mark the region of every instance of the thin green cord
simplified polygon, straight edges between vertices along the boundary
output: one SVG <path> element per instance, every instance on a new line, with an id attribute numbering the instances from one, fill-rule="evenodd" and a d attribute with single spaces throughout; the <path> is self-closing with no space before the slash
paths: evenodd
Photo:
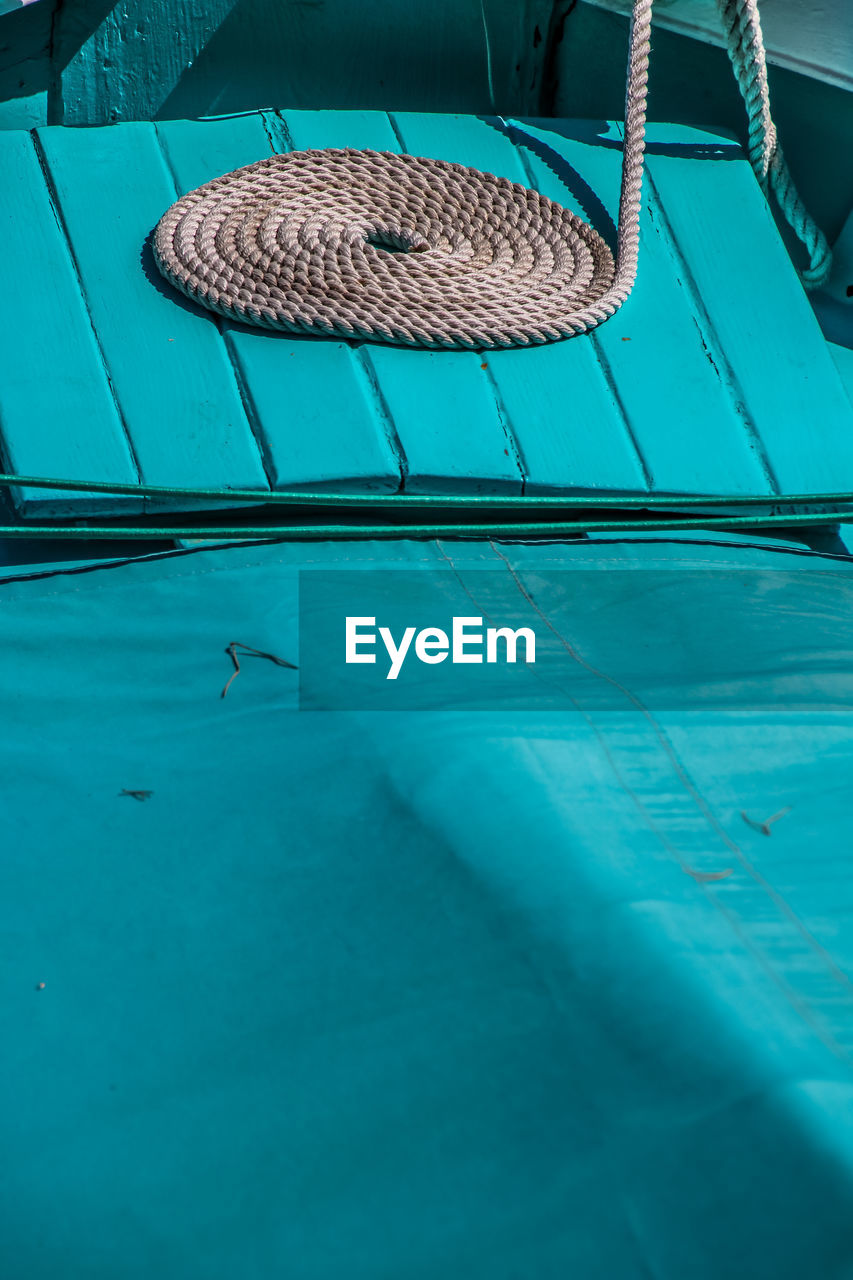
<path id="1" fill-rule="evenodd" d="M 793 515 L 655 519 L 651 520 L 600 520 L 484 523 L 480 524 L 435 524 L 421 525 L 383 524 L 246 526 L 233 528 L 222 526 L 195 527 L 167 526 L 155 527 L 87 526 L 0 526 L 0 538 L 64 539 L 157 540 L 161 539 L 249 541 L 266 540 L 304 541 L 309 540 L 427 539 L 446 538 L 559 538 L 587 533 L 636 533 L 685 530 L 728 531 L 822 526 L 843 521 L 852 513 L 834 511 Z"/>
<path id="2" fill-rule="evenodd" d="M 504 509 L 621 508 L 762 506 L 767 507 L 798 505 L 837 507 L 853 503 L 853 491 L 815 494 L 691 495 L 636 494 L 626 495 L 500 495 L 458 494 L 440 495 L 340 493 L 309 491 L 270 491 L 250 489 L 195 488 L 97 481 L 81 481 L 0 473 L 0 488 L 21 487 L 110 494 L 119 496 L 154 497 L 271 505 L 376 508 L 474 509 L 492 507 Z M 853 517 L 851 511 L 835 515 L 836 520 Z"/>

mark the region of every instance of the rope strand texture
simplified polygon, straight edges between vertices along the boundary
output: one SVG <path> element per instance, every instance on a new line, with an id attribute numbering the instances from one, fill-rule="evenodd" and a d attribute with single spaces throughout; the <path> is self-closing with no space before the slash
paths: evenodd
<path id="1" fill-rule="evenodd" d="M 432 348 L 492 348 L 540 344 L 588 331 L 614 314 L 631 293 L 637 274 L 652 0 L 634 0 L 629 47 L 616 260 L 600 235 L 576 215 L 537 192 L 491 174 L 440 160 L 368 150 L 315 150 L 276 155 L 216 179 L 179 199 L 161 219 L 154 236 L 154 255 L 162 275 L 190 298 L 229 318 L 272 329 Z M 772 188 L 788 220 L 809 249 L 811 265 L 804 278 L 808 287 L 821 283 L 829 269 L 829 247 L 805 210 L 787 171 L 770 114 L 765 56 L 755 0 L 718 0 L 731 58 L 749 114 L 749 157 L 765 192 Z"/>
<path id="2" fill-rule="evenodd" d="M 487 173 L 439 160 L 367 150 L 300 151 L 273 156 L 211 182 L 178 200 L 159 222 L 154 239 L 155 258 L 163 275 L 189 297 L 225 316 L 268 328 L 435 348 L 494 348 L 544 343 L 588 330 L 613 314 L 629 294 L 636 276 L 650 23 L 652 0 L 637 0 L 631 34 L 617 261 L 600 235 L 579 217 L 535 191 Z"/>
<path id="3" fill-rule="evenodd" d="M 832 262 L 831 250 L 825 237 L 808 212 L 795 186 L 783 154 L 771 115 L 766 57 L 757 0 L 716 0 L 725 33 L 728 52 L 748 114 L 748 151 L 751 164 L 765 195 L 773 193 L 786 220 L 809 254 L 809 265 L 802 273 L 803 285 L 809 290 L 819 288 L 828 278 Z"/>
<path id="4" fill-rule="evenodd" d="M 601 237 L 571 212 L 518 184 L 443 161 L 382 152 L 332 149 L 281 154 L 212 182 L 178 202 L 161 221 L 154 239 L 159 268 L 182 290 L 215 311 L 265 327 L 429 347 L 494 347 L 546 342 L 587 327 L 575 314 L 586 314 L 614 281 L 613 258 Z"/>

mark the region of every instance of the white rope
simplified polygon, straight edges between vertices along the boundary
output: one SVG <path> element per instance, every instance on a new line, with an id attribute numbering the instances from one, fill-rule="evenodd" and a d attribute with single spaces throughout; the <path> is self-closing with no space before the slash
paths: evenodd
<path id="1" fill-rule="evenodd" d="M 809 266 L 801 275 L 806 289 L 818 288 L 826 281 L 831 267 L 831 253 L 827 240 L 809 214 L 795 186 L 782 152 L 771 115 L 766 59 L 757 0 L 716 0 L 725 31 L 728 52 L 747 110 L 749 126 L 748 153 L 754 171 L 766 195 L 773 193 L 786 220 L 809 253 Z"/>
<path id="2" fill-rule="evenodd" d="M 437 348 L 488 348 L 538 344 L 590 330 L 613 314 L 630 295 L 637 273 L 652 0 L 634 0 L 630 35 L 616 260 L 599 234 L 574 214 L 533 190 L 477 170 L 433 159 L 366 150 L 302 151 L 273 156 L 209 183 L 178 200 L 161 219 L 154 238 L 155 258 L 163 275 L 192 299 L 227 317 L 267 328 Z M 781 159 L 767 101 L 765 60 L 754 0 L 719 0 L 727 27 L 732 58 L 750 115 L 750 156 L 761 181 L 779 192 Z"/>

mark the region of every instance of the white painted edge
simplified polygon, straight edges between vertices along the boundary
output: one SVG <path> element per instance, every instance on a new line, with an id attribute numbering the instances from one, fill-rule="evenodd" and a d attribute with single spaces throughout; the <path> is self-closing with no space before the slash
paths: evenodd
<path id="1" fill-rule="evenodd" d="M 847 0 L 824 0 L 806 6 L 802 0 L 763 0 L 762 25 L 768 62 L 853 92 L 853 26 Z M 714 0 L 658 0 L 653 16 L 654 24 L 677 33 L 722 47 L 724 42 Z M 622 14 L 631 13 L 632 0 L 582 0 L 586 4 Z"/>

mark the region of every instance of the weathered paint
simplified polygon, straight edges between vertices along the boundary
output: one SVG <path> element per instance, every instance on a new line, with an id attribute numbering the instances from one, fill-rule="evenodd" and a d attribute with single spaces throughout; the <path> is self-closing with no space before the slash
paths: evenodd
<path id="1" fill-rule="evenodd" d="M 2 286 L 7 308 L 14 307 L 14 318 L 3 329 L 0 407 L 4 465 L 21 474 L 43 474 L 46 467 L 73 480 L 101 476 L 120 483 L 137 483 L 139 476 L 114 398 L 99 343 L 63 232 L 58 223 L 33 136 L 25 132 L 0 131 L 0 218 L 3 228 Z M 68 510 L 83 512 L 92 509 L 89 498 L 79 494 L 70 499 L 46 490 L 24 490 L 14 496 L 38 517 Z M 103 499 L 93 497 L 94 510 L 103 510 Z M 141 504 L 123 504 L 127 511 L 141 510 Z"/>
<path id="2" fill-rule="evenodd" d="M 336 488 L 419 491 L 732 492 L 826 491 L 853 486 L 853 419 L 843 386 L 745 159 L 729 138 L 677 127 L 651 127 L 639 283 L 624 309 L 594 333 L 535 350 L 439 353 L 273 334 L 227 323 L 175 294 L 154 271 L 146 238 L 176 193 L 281 148 L 331 145 L 369 146 L 443 156 L 538 184 L 545 193 L 583 211 L 610 237 L 618 199 L 619 135 L 614 126 L 360 111 L 259 113 L 208 122 L 172 122 L 3 134 L 3 145 L 19 156 L 18 179 L 3 192 L 19 251 L 0 259 L 0 284 L 6 297 L 22 296 L 14 337 L 0 355 L 0 417 L 6 462 L 31 473 L 133 479 L 170 484 Z M 51 283 L 33 292 L 21 267 L 29 258 Z M 48 499 L 79 511 L 81 499 Z"/>
<path id="3" fill-rule="evenodd" d="M 853 135 L 853 93 L 782 67 L 770 66 L 769 75 L 773 114 L 791 171 L 807 207 L 832 242 L 853 205 L 853 165 L 845 162 Z M 570 118 L 623 119 L 625 75 L 624 57 L 629 21 L 622 15 L 580 3 L 570 6 L 559 40 L 554 42 L 543 114 Z M 713 130 L 730 129 L 742 140 L 746 137 L 746 112 L 725 50 L 659 27 L 654 32 L 649 81 L 649 112 L 651 120 L 683 122 Z M 773 0 L 763 0 L 761 8 L 769 23 Z M 818 6 L 797 4 L 797 11 L 810 10 L 813 15 Z"/>
<path id="4" fill-rule="evenodd" d="M 199 324 L 197 316 L 161 280 L 152 259 L 148 238 L 161 213 L 177 193 L 161 151 L 153 124 L 140 123 L 113 130 L 44 129 L 37 134 L 86 300 L 142 478 L 148 482 L 269 488 L 227 353 L 214 323 Z"/>
<path id="5" fill-rule="evenodd" d="M 75 4 L 43 0 L 31 10 L 4 16 L 0 36 L 0 103 L 42 94 L 31 108 L 46 113 L 32 123 L 104 124 L 120 121 L 194 117 L 288 104 L 301 107 L 388 107 L 477 111 L 496 105 L 502 110 L 529 111 L 537 105 L 552 0 L 436 0 L 428 6 L 391 3 L 382 0 L 240 0 L 126 0 L 75 0 Z"/>
<path id="6" fill-rule="evenodd" d="M 265 333 L 221 320 L 217 322 L 242 387 L 271 483 L 276 487 L 321 484 L 336 488 L 397 490 L 401 479 L 400 463 L 389 432 L 378 429 L 375 397 L 358 352 L 345 343 Z M 285 147 L 292 131 L 299 131 L 296 115 L 288 126 L 271 112 L 211 122 L 171 121 L 158 124 L 157 132 L 179 193 Z M 379 119 L 394 140 L 385 115 Z M 380 144 L 384 139 L 371 134 L 370 140 Z"/>
<path id="7" fill-rule="evenodd" d="M 642 215 L 640 272 L 630 303 L 591 336 L 590 343 L 614 412 L 605 419 L 608 436 L 590 433 L 590 455 L 584 462 L 592 478 L 597 474 L 596 451 L 624 459 L 622 466 L 640 467 L 649 485 L 665 491 L 694 490 L 763 492 L 769 480 L 754 456 L 751 437 L 727 385 L 721 382 L 709 353 L 715 346 L 713 327 L 703 313 L 702 300 L 690 294 L 684 283 L 684 262 L 693 254 L 689 240 L 668 234 L 665 212 L 651 183 L 646 183 Z M 565 201 L 567 182 L 586 216 L 602 218 L 596 203 L 603 203 L 614 239 L 621 169 L 621 140 L 618 130 L 541 121 L 541 127 L 529 129 L 531 170 L 544 195 Z M 681 143 L 697 173 L 703 163 L 715 171 L 730 162 L 739 163 L 742 155 L 734 144 L 718 138 L 710 148 L 694 136 Z M 564 394 L 571 394 L 579 379 L 555 364 L 551 376 L 561 380 Z M 541 477 L 543 484 L 568 483 L 570 472 L 555 475 L 552 468 Z M 743 229 L 749 235 L 756 209 L 748 202 Z"/>
<path id="8" fill-rule="evenodd" d="M 745 163 L 695 164 L 686 156 L 660 154 L 668 142 L 679 135 L 687 139 L 688 130 L 662 126 L 649 133 L 648 173 L 684 262 L 683 275 L 696 299 L 705 309 L 728 367 L 714 371 L 730 382 L 730 395 L 750 425 L 750 432 L 781 492 L 793 492 L 805 477 L 808 489 L 822 476 L 825 491 L 853 468 L 853 435 L 847 403 L 814 314 L 802 289 L 792 286 L 790 262 L 769 210 Z M 742 224 L 737 213 L 747 204 L 752 209 L 749 226 Z M 765 431 L 764 422 L 779 423 L 778 430 Z"/>

